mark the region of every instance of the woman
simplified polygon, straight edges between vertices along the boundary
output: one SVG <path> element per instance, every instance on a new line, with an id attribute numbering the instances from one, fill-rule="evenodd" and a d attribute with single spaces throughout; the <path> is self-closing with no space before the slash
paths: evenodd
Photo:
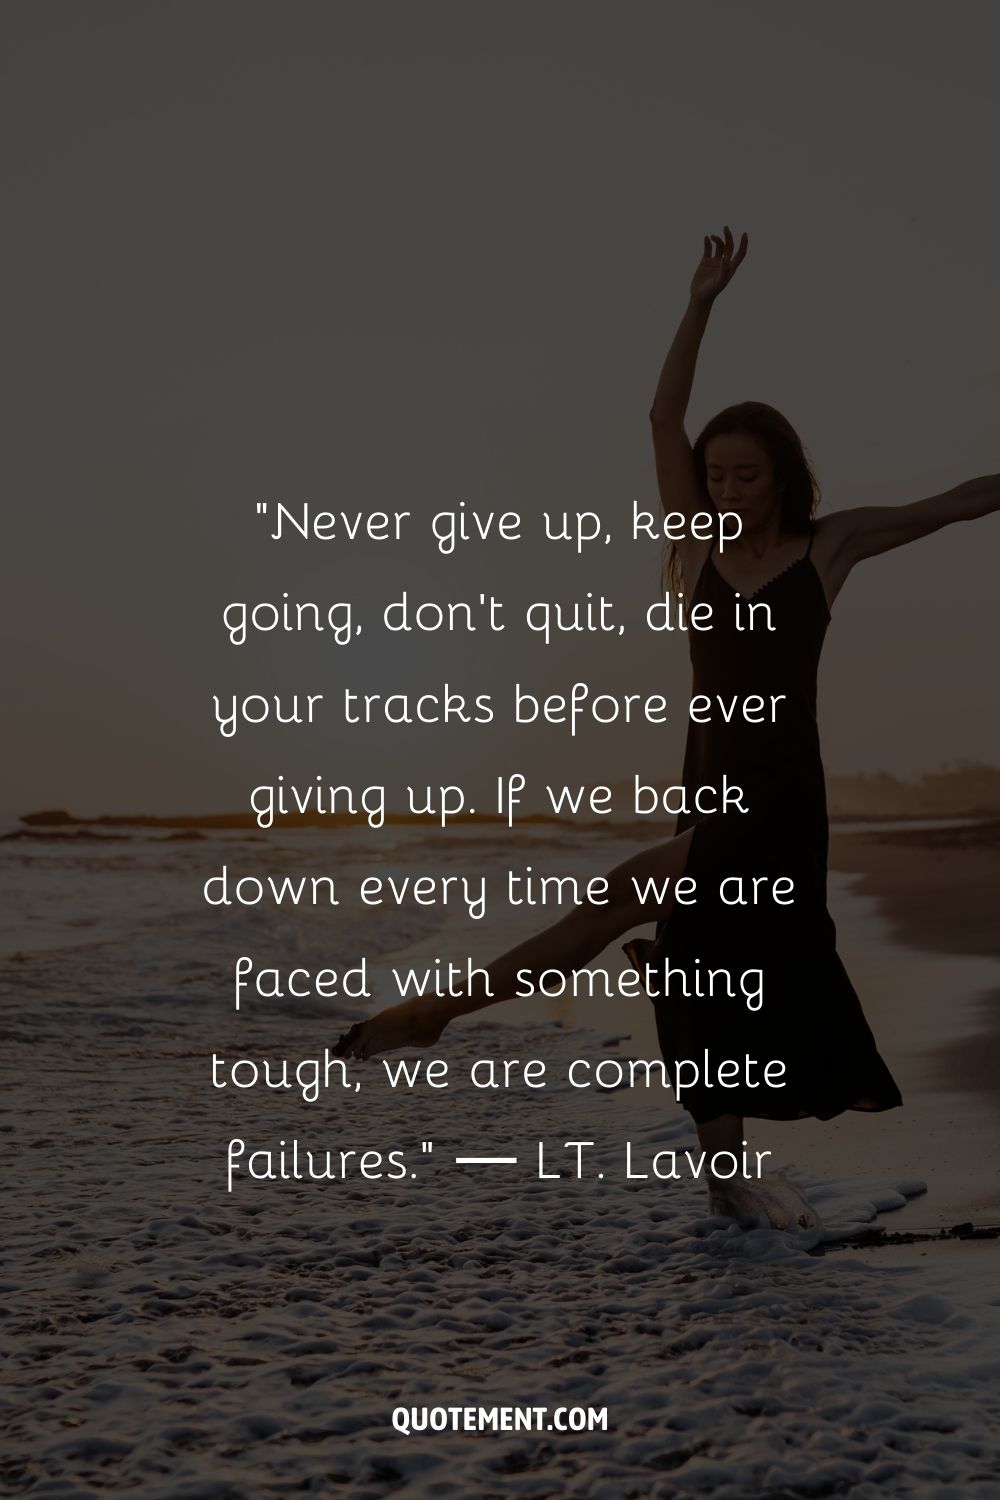
<path id="1" fill-rule="evenodd" d="M 800 441 L 788 422 L 772 408 L 751 401 L 719 413 L 691 447 L 683 425 L 699 349 L 711 308 L 747 254 L 746 233 L 737 248 L 728 225 L 723 237 L 707 236 L 686 309 L 664 365 L 650 413 L 659 490 L 665 510 L 691 518 L 710 509 L 730 518 L 720 532 L 740 534 L 720 551 L 713 540 L 686 540 L 673 547 L 670 582 L 711 627 L 689 632 L 696 700 L 707 705 L 690 726 L 683 775 L 686 789 L 737 783 L 743 798 L 731 811 L 678 819 L 677 835 L 609 871 L 607 904 L 582 906 L 487 966 L 491 995 L 481 985 L 458 997 L 427 995 L 398 1004 L 351 1028 L 338 1045 L 343 1056 L 369 1057 L 396 1047 L 434 1043 L 449 1020 L 513 996 L 517 970 L 578 970 L 635 925 L 659 918 L 655 942 L 635 940 L 624 946 L 654 1002 L 661 1050 L 675 1072 L 679 1059 L 700 1061 L 701 1077 L 682 1094 L 706 1153 L 741 1152 L 744 1115 L 774 1119 L 829 1118 L 845 1110 L 879 1111 L 900 1105 L 900 1094 L 878 1051 L 835 947 L 835 929 L 826 907 L 827 814 L 816 719 L 816 672 L 832 604 L 855 564 L 941 528 L 1000 509 L 1000 475 L 973 480 L 943 494 L 901 507 L 861 507 L 813 521 L 819 491 Z M 637 898 L 650 879 L 673 886 L 685 874 L 697 879 L 697 902 L 652 909 Z M 725 1061 L 751 1056 L 784 1064 L 770 1071 L 768 1086 L 718 1072 Z M 699 965 L 719 975 L 720 994 L 693 993 Z M 759 994 L 735 980 L 759 973 Z M 715 1186 L 715 1206 L 735 1203 Z"/>

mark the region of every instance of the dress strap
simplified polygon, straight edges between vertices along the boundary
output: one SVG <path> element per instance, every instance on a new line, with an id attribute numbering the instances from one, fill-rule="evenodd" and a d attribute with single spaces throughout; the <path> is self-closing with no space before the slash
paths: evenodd
<path id="1" fill-rule="evenodd" d="M 809 557 L 816 529 L 813 523 L 810 533 L 806 552 L 803 559 L 804 560 Z"/>

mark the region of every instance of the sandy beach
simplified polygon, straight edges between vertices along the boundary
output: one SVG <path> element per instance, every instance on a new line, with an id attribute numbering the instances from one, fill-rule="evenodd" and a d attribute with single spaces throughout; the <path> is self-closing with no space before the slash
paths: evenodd
<path id="1" fill-rule="evenodd" d="M 560 1071 L 568 1059 L 643 1056 L 648 1011 L 620 1005 L 594 1019 L 559 1002 L 516 1002 L 484 1020 L 456 1024 L 435 1051 L 450 1064 L 448 1089 L 392 1090 L 380 1063 L 356 1064 L 359 1093 L 332 1086 L 311 1104 L 291 1091 L 212 1089 L 209 1057 L 320 1057 L 346 1018 L 331 1005 L 231 1010 L 222 956 L 266 938 L 272 954 L 313 958 L 316 927 L 273 914 L 221 923 L 191 900 L 195 873 L 258 853 L 231 843 L 7 843 L 2 877 L 21 945 L 7 954 L 3 1011 L 11 1086 L 4 1101 L 10 1243 L 3 1278 L 8 1492 L 75 1500 L 122 1492 L 160 1500 L 253 1500 L 299 1493 L 645 1496 L 934 1495 L 1000 1495 L 1000 1430 L 994 1397 L 1000 1336 L 996 1241 L 838 1249 L 865 1224 L 929 1226 L 991 1213 L 996 1116 L 981 1073 L 962 1089 L 958 1046 L 981 1047 L 995 950 L 964 895 L 995 869 L 996 850 L 915 836 L 922 858 L 887 830 L 836 837 L 832 896 L 846 959 L 908 1103 L 883 1117 L 752 1128 L 823 1218 L 823 1229 L 799 1236 L 710 1217 L 701 1183 L 625 1177 L 623 1142 L 637 1163 L 696 1146 L 684 1112 L 630 1090 L 569 1090 Z M 395 1432 L 390 1414 L 399 1405 L 607 1409 L 608 1431 Z M 227 1192 L 227 1144 L 235 1139 L 281 1163 L 281 1150 L 399 1152 L 413 1176 L 365 1178 L 354 1168 L 325 1180 L 237 1177 Z M 551 1082 L 543 1091 L 472 1089 L 467 1069 L 484 1055 L 544 1059 Z M 417 912 L 381 936 L 386 959 L 440 951 L 446 932 Z M 567 1141 L 588 1141 L 586 1176 L 541 1180 L 536 1167 L 539 1140 L 554 1170 Z M 348 911 L 338 917 L 336 952 L 380 944 Z M 473 833 L 455 857 L 489 862 L 503 852 Z M 515 1166 L 457 1166 L 457 1155 L 491 1152 L 518 1157 Z M 613 863 L 619 848 L 607 838 L 589 844 L 580 864 Z M 924 854 L 935 861 L 933 927 L 926 906 Z M 536 834 L 538 858 L 567 859 L 544 831 Z M 418 851 L 407 832 L 391 857 L 403 864 Z"/>
<path id="2" fill-rule="evenodd" d="M 371 1063 L 365 1068 L 363 1145 L 370 1150 L 403 1146 L 417 1174 L 407 1181 L 242 1181 L 226 1194 L 223 1143 L 235 1134 L 261 1148 L 294 1138 L 325 1148 L 359 1138 L 350 1098 L 311 1116 L 280 1098 L 228 1097 L 222 1112 L 204 1089 L 201 1025 L 159 1038 L 155 1074 L 142 1078 L 148 1042 L 119 1033 L 94 1046 L 83 1018 L 77 1032 L 41 1049 L 22 1040 L 14 1055 L 33 1083 L 17 1123 L 25 1144 L 10 1192 L 16 1212 L 5 1286 L 12 1378 L 6 1398 L 9 1493 L 68 1496 L 243 1497 L 307 1493 L 505 1495 L 748 1495 L 920 1493 L 990 1493 L 1000 1449 L 993 1397 L 1000 1310 L 986 1246 L 896 1257 L 890 1266 L 851 1252 L 815 1258 L 815 1241 L 707 1217 L 700 1187 L 622 1181 L 619 1144 L 626 1137 L 642 1152 L 694 1145 L 684 1122 L 624 1094 L 516 1093 L 503 1102 L 461 1086 L 439 1097 L 404 1106 Z M 609 1431 L 402 1435 L 389 1424 L 395 1406 L 606 1407 Z M 452 1157 L 469 1146 L 521 1153 L 535 1138 L 589 1140 L 606 1179 L 541 1181 L 522 1168 L 459 1168 Z M 834 1235 L 902 1204 L 917 1184 L 872 1175 L 839 1181 L 798 1176 Z M 520 1051 L 550 1060 L 600 1049 L 598 1040 L 551 1025 L 517 1030 Z M 498 1027 L 449 1048 L 452 1068 L 510 1045 Z M 272 1026 L 242 1027 L 241 1050 L 257 1056 L 277 1042 Z M 326 1029 L 313 1021 L 300 1040 L 317 1047 Z M 424 1164 L 416 1134 L 433 1136 L 434 1156 Z"/>

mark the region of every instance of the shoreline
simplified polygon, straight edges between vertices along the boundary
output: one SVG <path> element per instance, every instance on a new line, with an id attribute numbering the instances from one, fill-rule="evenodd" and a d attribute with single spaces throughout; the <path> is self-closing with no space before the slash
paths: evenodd
<path id="1" fill-rule="evenodd" d="M 739 1226 L 680 1165 L 699 1151 L 686 1110 L 627 1088 L 572 1088 L 571 1064 L 642 1052 L 654 1012 L 647 1001 L 578 1005 L 522 999 L 490 1017 L 466 1016 L 442 1049 L 449 1087 L 399 1081 L 374 1062 L 311 1103 L 295 1089 L 213 1088 L 210 1058 L 324 1057 L 342 1006 L 252 1003 L 241 1013 L 211 979 L 247 931 L 186 920 L 176 892 L 199 871 L 197 848 L 145 864 L 117 859 L 95 897 L 102 860 L 70 864 L 73 926 L 15 968 L 7 1009 L 14 1088 L 6 1105 L 12 1159 L 6 1340 L 17 1361 L 8 1404 L 12 1451 L 6 1472 L 25 1493 L 140 1492 L 150 1500 L 212 1494 L 222 1497 L 422 1486 L 433 1469 L 462 1494 L 646 1493 L 674 1468 L 690 1492 L 711 1489 L 719 1472 L 759 1490 L 776 1432 L 810 1434 L 787 1450 L 772 1488 L 816 1490 L 817 1453 L 842 1454 L 845 1430 L 860 1432 L 856 1469 L 831 1471 L 833 1486 L 885 1487 L 886 1475 L 966 1491 L 995 1459 L 996 1241 L 923 1240 L 928 1225 L 996 1222 L 995 1108 L 969 1087 L 949 1092 L 940 1055 L 963 1031 L 979 1036 L 976 973 L 998 973 L 992 950 L 969 957 L 961 944 L 990 944 L 961 895 L 988 867 L 960 847 L 945 896 L 923 857 L 864 836 L 834 850 L 830 899 L 847 965 L 908 1106 L 878 1115 L 749 1125 L 751 1152 L 767 1152 L 762 1188 L 804 1195 L 824 1226 L 801 1235 Z M 435 1433 L 417 1450 L 387 1419 L 403 1391 L 426 1391 L 431 1404 L 606 1406 L 615 1430 L 531 1446 Z M 330 1140 L 376 1171 L 395 1151 L 407 1175 L 311 1181 L 276 1175 L 226 1187 L 226 1141 L 255 1147 Z M 546 1061 L 546 1089 L 474 1082 L 477 1060 L 509 1056 Z M 384 964 L 434 958 L 449 935 L 441 924 L 395 924 L 405 943 L 382 952 Z M 121 914 L 138 868 L 162 900 L 154 912 Z M 679 1179 L 624 1177 L 626 1142 L 636 1163 L 678 1160 Z M 605 845 L 555 850 L 553 864 L 605 860 Z M 499 949 L 535 920 L 525 911 L 489 935 Z M 306 961 L 294 925 L 271 956 Z M 936 925 L 905 904 L 931 893 Z M 545 1166 L 562 1180 L 537 1177 L 537 1143 L 546 1140 Z M 958 951 L 927 951 L 943 927 Z M 364 940 L 347 915 L 344 944 Z"/>
<path id="2" fill-rule="evenodd" d="M 902 1107 L 880 1114 L 875 1131 L 869 1118 L 850 1111 L 828 1122 L 796 1121 L 794 1134 L 754 1119 L 753 1139 L 826 1178 L 846 1182 L 870 1172 L 905 1172 L 928 1187 L 892 1215 L 894 1230 L 939 1230 L 963 1221 L 1000 1223 L 1000 1191 L 995 1162 L 997 1122 L 996 1068 L 1000 1063 L 1000 944 L 993 893 L 1000 883 L 1000 849 L 995 825 L 982 829 L 867 830 L 830 836 L 830 908 L 839 929 L 839 948 L 881 1052 L 904 1095 Z M 843 921 L 844 903 L 850 903 L 850 920 Z"/>

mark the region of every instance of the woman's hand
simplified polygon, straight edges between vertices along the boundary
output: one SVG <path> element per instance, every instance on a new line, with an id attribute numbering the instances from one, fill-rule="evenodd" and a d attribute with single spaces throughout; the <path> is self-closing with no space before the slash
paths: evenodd
<path id="1" fill-rule="evenodd" d="M 430 1045 L 439 1038 L 450 1017 L 447 1008 L 447 1001 L 438 996 L 429 995 L 412 998 L 379 1012 L 372 1018 L 355 1024 L 339 1039 L 334 1049 L 335 1056 L 365 1058 L 397 1048 Z"/>
<path id="2" fill-rule="evenodd" d="M 690 295 L 692 302 L 704 306 L 709 306 L 728 283 L 745 256 L 749 238 L 746 233 L 742 235 L 738 249 L 734 250 L 734 239 L 729 226 L 724 226 L 724 239 L 714 236 L 704 236 L 704 254 L 691 282 Z"/>

